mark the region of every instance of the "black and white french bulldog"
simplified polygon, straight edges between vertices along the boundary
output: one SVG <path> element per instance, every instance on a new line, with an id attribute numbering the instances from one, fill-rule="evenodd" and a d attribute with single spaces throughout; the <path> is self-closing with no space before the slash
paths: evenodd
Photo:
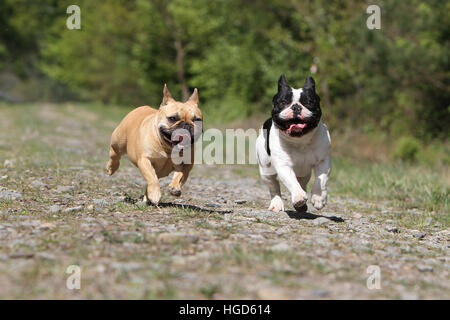
<path id="1" fill-rule="evenodd" d="M 277 176 L 290 192 L 292 204 L 297 211 L 307 211 L 306 203 L 308 198 L 306 191 L 307 184 L 311 177 L 312 170 L 314 169 L 315 179 L 311 194 L 311 203 L 317 209 L 321 209 L 325 206 L 327 199 L 327 184 L 331 168 L 331 141 L 327 127 L 321 120 L 320 99 L 315 90 L 315 82 L 313 78 L 308 76 L 302 88 L 296 89 L 289 86 L 284 76 L 282 74 L 278 82 L 278 92 L 273 98 L 273 104 L 272 117 L 265 121 L 256 142 L 257 156 L 261 178 L 269 187 L 271 199 L 269 209 L 276 212 L 284 211 L 284 205 L 281 198 L 280 187 Z"/>

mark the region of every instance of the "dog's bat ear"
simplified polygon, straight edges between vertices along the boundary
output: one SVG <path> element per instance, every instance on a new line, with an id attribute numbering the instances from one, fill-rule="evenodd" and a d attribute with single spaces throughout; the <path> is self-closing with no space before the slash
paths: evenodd
<path id="1" fill-rule="evenodd" d="M 280 91 L 282 87 L 284 87 L 289 86 L 284 75 L 282 74 L 279 79 L 278 82 L 278 90 Z"/>
<path id="2" fill-rule="evenodd" d="M 199 100 L 198 96 L 198 92 L 197 88 L 195 88 L 192 94 L 187 101 L 190 102 L 194 102 L 192 103 L 198 104 Z"/>
<path id="3" fill-rule="evenodd" d="M 314 90 L 315 92 L 315 81 L 312 76 L 308 76 L 305 81 L 305 83 L 303 87 L 306 88 L 310 88 Z"/>
<path id="4" fill-rule="evenodd" d="M 163 99 L 161 105 L 162 106 L 166 105 L 169 101 L 174 101 L 174 100 L 166 84 L 164 84 L 163 95 Z"/>

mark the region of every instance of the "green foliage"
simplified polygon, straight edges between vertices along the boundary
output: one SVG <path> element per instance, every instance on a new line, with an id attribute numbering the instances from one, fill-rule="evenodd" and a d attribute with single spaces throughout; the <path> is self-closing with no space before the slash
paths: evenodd
<path id="1" fill-rule="evenodd" d="M 450 167 L 450 147 L 448 144 L 444 144 L 438 141 L 434 141 L 429 143 L 420 150 L 422 151 L 418 153 L 418 162 L 426 165 L 431 166 L 439 165 L 443 167 Z"/>
<path id="2" fill-rule="evenodd" d="M 142 0 L 78 1 L 81 11 L 81 30 L 68 30 L 65 25 L 67 15 L 65 11 L 70 1 L 43 0 L 38 2 L 5 0 L 0 3 L 0 68 L 12 70 L 18 74 L 38 74 L 41 83 L 61 84 L 81 98 L 129 106 L 160 103 L 163 83 L 167 83 L 177 98 L 185 97 L 195 87 L 199 88 L 202 107 L 205 112 L 224 119 L 244 117 L 256 112 L 269 113 L 277 79 L 283 72 L 293 86 L 301 86 L 313 66 L 318 69 L 314 74 L 322 100 L 324 114 L 332 131 L 350 126 L 362 128 L 366 132 L 396 136 L 408 135 L 425 140 L 448 137 L 450 117 L 449 58 L 450 2 L 437 0 L 413 0 L 409 1 L 379 0 L 372 3 L 381 6 L 381 30 L 369 30 L 366 26 L 366 1 L 318 0 L 314 1 L 256 0 Z"/>
<path id="3" fill-rule="evenodd" d="M 56 12 L 56 7 L 53 0 L 42 0 L 38 3 L 24 0 L 2 0 L 0 3 L 0 70 L 8 69 L 13 71 L 22 78 L 28 76 L 32 68 L 36 55 L 39 50 L 39 46 L 43 36 L 43 32 L 46 32 L 54 19 Z"/>
<path id="4" fill-rule="evenodd" d="M 419 140 L 415 138 L 408 136 L 407 137 L 403 137 L 398 140 L 396 148 L 394 154 L 394 158 L 409 162 L 414 162 L 417 160 L 417 156 L 421 148 L 421 144 Z"/>

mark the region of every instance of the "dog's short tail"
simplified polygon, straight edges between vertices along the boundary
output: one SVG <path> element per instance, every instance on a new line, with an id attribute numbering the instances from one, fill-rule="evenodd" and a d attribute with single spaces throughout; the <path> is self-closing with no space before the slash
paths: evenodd
<path id="1" fill-rule="evenodd" d="M 112 175 L 116 172 L 120 165 L 120 158 L 121 158 L 120 154 L 116 153 L 116 152 L 112 146 L 110 146 L 110 157 L 109 161 L 106 166 L 107 173 L 110 175 Z"/>

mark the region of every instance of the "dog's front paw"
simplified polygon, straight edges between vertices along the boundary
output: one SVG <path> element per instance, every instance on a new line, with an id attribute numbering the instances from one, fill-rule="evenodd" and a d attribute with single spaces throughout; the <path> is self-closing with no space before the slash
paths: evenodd
<path id="1" fill-rule="evenodd" d="M 297 204 L 294 204 L 294 208 L 297 212 L 302 213 L 303 213 L 307 212 L 308 208 L 307 204 L 306 203 L 302 205 L 299 202 L 298 206 Z"/>
<path id="2" fill-rule="evenodd" d="M 169 186 L 169 191 L 171 195 L 179 197 L 181 194 L 181 189 L 178 187 Z"/>
<path id="3" fill-rule="evenodd" d="M 311 198 L 311 202 L 315 209 L 320 210 L 325 206 L 326 202 L 326 197 L 323 197 L 319 195 L 315 194 L 313 194 Z"/>
<path id="4" fill-rule="evenodd" d="M 147 193 L 144 197 L 143 201 L 154 205 L 158 205 L 161 199 L 161 191 L 158 189 L 156 190 L 147 191 Z"/>
<path id="5" fill-rule="evenodd" d="M 293 195 L 292 198 L 292 203 L 295 209 L 298 210 L 304 210 L 304 206 L 305 206 L 308 199 L 308 197 L 306 193 L 300 193 L 296 195 Z"/>
<path id="6" fill-rule="evenodd" d="M 270 210 L 274 212 L 278 212 L 283 211 L 285 210 L 283 202 L 280 196 L 275 196 L 271 201 L 270 205 L 269 206 L 268 210 Z"/>

